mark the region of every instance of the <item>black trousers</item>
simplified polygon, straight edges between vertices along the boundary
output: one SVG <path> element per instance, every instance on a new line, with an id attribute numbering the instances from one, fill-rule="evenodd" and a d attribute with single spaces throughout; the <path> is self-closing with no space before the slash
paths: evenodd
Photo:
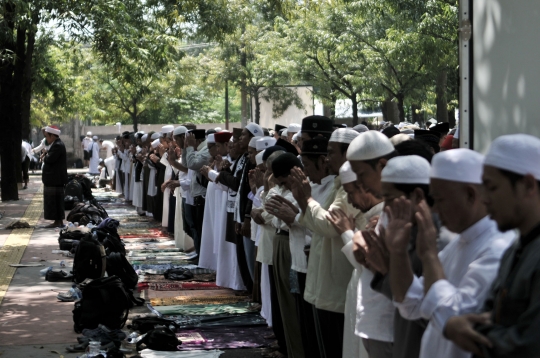
<path id="1" fill-rule="evenodd" d="M 197 239 L 193 238 L 195 246 L 196 252 L 200 255 L 201 242 L 202 234 L 203 223 L 204 215 L 205 199 L 202 195 L 194 198 L 194 202 L 193 219 L 195 227 L 197 234 Z"/>
<path id="2" fill-rule="evenodd" d="M 319 357 L 321 356 L 317 339 L 315 324 L 313 305 L 304 300 L 304 294 L 307 275 L 305 273 L 297 272 L 298 281 L 300 290 L 300 294 L 295 294 L 296 303 L 298 318 L 300 325 L 304 350 L 306 357 Z"/>
<path id="3" fill-rule="evenodd" d="M 315 309 L 317 317 L 322 340 L 324 352 L 320 356 L 328 358 L 333 357 L 341 357 L 343 350 L 344 318 L 344 314 L 319 309 Z"/>
<path id="4" fill-rule="evenodd" d="M 168 233 L 173 234 L 174 234 L 175 224 L 176 201 L 176 196 L 170 195 L 169 200 L 168 222 L 168 225 L 167 229 Z"/>
<path id="5" fill-rule="evenodd" d="M 278 298 L 276 288 L 275 280 L 273 270 L 273 265 L 269 265 L 268 270 L 269 274 L 270 288 L 271 299 L 272 319 L 272 326 L 274 334 L 278 342 L 279 347 L 279 351 L 285 356 L 287 356 L 287 347 L 284 330 Z"/>
<path id="6" fill-rule="evenodd" d="M 238 266 L 242 280 L 245 286 L 247 291 L 251 293 L 253 292 L 253 280 L 250 273 L 247 261 L 245 252 L 244 241 L 242 235 L 236 235 L 236 249 Z"/>
<path id="7" fill-rule="evenodd" d="M 27 184 L 29 180 L 29 176 L 28 172 L 29 172 L 30 159 L 27 155 L 22 163 L 22 175 L 23 181 L 26 185 Z"/>

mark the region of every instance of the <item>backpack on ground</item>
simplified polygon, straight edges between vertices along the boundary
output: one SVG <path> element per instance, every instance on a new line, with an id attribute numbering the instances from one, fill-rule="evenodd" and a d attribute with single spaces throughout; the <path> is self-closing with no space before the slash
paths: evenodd
<path id="1" fill-rule="evenodd" d="M 92 233 L 79 230 L 61 229 L 58 240 L 59 244 L 60 250 L 71 250 L 75 241 L 79 241 L 84 238 L 90 238 Z"/>
<path id="2" fill-rule="evenodd" d="M 128 326 L 128 328 L 132 329 L 144 334 L 160 326 L 167 327 L 173 327 L 176 329 L 180 327 L 176 322 L 162 318 L 156 317 L 139 317 L 134 319 L 133 318 L 131 325 Z"/>
<path id="3" fill-rule="evenodd" d="M 156 329 L 149 331 L 144 338 L 137 342 L 136 348 L 138 352 L 142 349 L 140 347 L 143 343 L 147 348 L 158 351 L 178 351 L 178 347 L 183 343 L 178 339 L 173 331 L 168 328 L 156 328 Z"/>
<path id="4" fill-rule="evenodd" d="M 83 329 L 95 329 L 100 323 L 111 329 L 119 329 L 123 328 L 127 319 L 129 311 L 133 306 L 133 303 L 129 293 L 126 290 L 121 280 L 115 276 L 109 277 L 99 278 L 80 285 L 82 293 L 82 299 L 76 302 L 73 312 L 74 328 L 75 332 L 81 333 Z"/>
<path id="5" fill-rule="evenodd" d="M 106 269 L 106 256 L 105 249 L 100 242 L 90 235 L 90 237 L 84 237 L 80 240 L 76 250 L 73 265 L 73 273 L 75 282 L 80 283 L 87 279 L 96 279 L 101 278 L 104 276 Z"/>
<path id="6" fill-rule="evenodd" d="M 79 202 L 83 202 L 83 189 L 80 183 L 75 179 L 71 179 L 66 185 L 64 191 L 64 196 L 78 197 Z"/>
<path id="7" fill-rule="evenodd" d="M 107 257 L 106 268 L 108 276 L 116 276 L 120 278 L 126 288 L 131 290 L 135 288 L 138 282 L 138 276 L 133 267 L 126 258 L 123 254 L 116 252 L 111 252 Z"/>
<path id="8" fill-rule="evenodd" d="M 105 248 L 107 256 L 114 252 L 120 253 L 126 255 L 125 245 L 124 244 L 115 230 L 107 230 L 103 229 L 93 228 L 92 230 L 96 235 L 98 240 Z"/>

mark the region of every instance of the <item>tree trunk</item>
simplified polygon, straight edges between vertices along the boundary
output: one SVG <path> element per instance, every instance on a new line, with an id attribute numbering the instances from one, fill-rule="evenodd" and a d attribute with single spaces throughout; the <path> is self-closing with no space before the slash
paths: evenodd
<path id="1" fill-rule="evenodd" d="M 137 104 L 137 99 L 133 100 L 133 111 L 131 114 L 132 119 L 133 123 L 134 132 L 137 132 L 138 130 L 138 121 Z"/>
<path id="2" fill-rule="evenodd" d="M 352 103 L 352 110 L 353 126 L 359 125 L 358 124 L 359 119 L 358 116 L 358 104 L 357 97 L 355 93 L 353 93 L 353 95 L 351 99 Z"/>
<path id="3" fill-rule="evenodd" d="M 22 135 L 22 139 L 29 140 L 30 138 L 30 132 L 31 128 L 30 123 L 31 95 L 32 97 L 32 61 L 34 49 L 35 39 L 36 32 L 32 29 L 28 31 L 27 46 L 25 60 L 25 65 L 23 78 L 22 101 L 21 115 Z"/>
<path id="4" fill-rule="evenodd" d="M 416 113 L 422 108 L 420 106 L 416 104 L 412 104 L 411 107 L 412 117 L 412 121 L 413 123 L 417 123 L 421 125 L 423 124 L 423 120 L 422 117 L 420 113 Z"/>
<path id="5" fill-rule="evenodd" d="M 396 102 L 393 101 L 392 98 L 387 98 L 382 104 L 381 108 L 383 113 L 383 117 L 385 121 L 397 124 L 399 123 L 399 116 L 397 107 Z"/>
<path id="6" fill-rule="evenodd" d="M 401 93 L 399 93 L 397 97 L 397 107 L 399 114 L 399 122 L 404 122 L 405 120 L 405 112 L 404 99 L 404 95 Z"/>
<path id="7" fill-rule="evenodd" d="M 452 109 L 448 111 L 448 120 L 450 128 L 454 128 L 456 125 L 455 109 L 453 107 Z"/>
<path id="8" fill-rule="evenodd" d="M 16 54 L 13 78 L 12 92 L 13 116 L 11 120 L 11 124 L 13 127 L 12 137 L 14 142 L 13 148 L 20 150 L 22 141 L 22 110 L 23 102 L 22 100 L 23 82 L 26 58 L 26 28 L 20 27 L 17 28 L 16 47 Z M 22 165 L 20 155 L 17 160 L 13 162 L 16 175 L 17 183 L 22 183 Z"/>
<path id="9" fill-rule="evenodd" d="M 260 97 L 259 90 L 258 88 L 253 91 L 253 97 L 255 104 L 255 122 L 256 124 L 260 124 Z"/>
<path id="10" fill-rule="evenodd" d="M 247 90 L 246 86 L 242 83 L 241 90 L 241 126 L 244 127 L 247 125 L 248 121 L 248 107 Z"/>
<path id="11" fill-rule="evenodd" d="M 229 130 L 229 99 L 228 84 L 228 80 L 226 80 L 225 87 L 225 129 L 228 130 Z"/>
<path id="12" fill-rule="evenodd" d="M 441 70 L 438 75 L 437 79 L 436 88 L 436 101 L 437 109 L 436 118 L 438 122 L 448 122 L 448 109 L 446 93 L 447 89 L 447 70 Z"/>

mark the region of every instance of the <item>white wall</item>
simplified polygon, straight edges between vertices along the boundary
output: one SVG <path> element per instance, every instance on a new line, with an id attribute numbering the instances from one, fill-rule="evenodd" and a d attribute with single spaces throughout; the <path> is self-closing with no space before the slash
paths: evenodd
<path id="1" fill-rule="evenodd" d="M 295 105 L 291 105 L 284 113 L 281 117 L 274 118 L 272 112 L 272 103 L 261 98 L 260 115 L 260 126 L 274 129 L 275 124 L 287 125 L 291 123 L 296 123 L 301 124 L 302 119 L 307 116 L 314 114 L 313 87 L 309 86 L 302 86 L 298 87 L 288 87 L 296 91 L 303 104 L 303 108 L 299 109 Z M 255 104 L 253 99 L 252 104 L 252 118 L 255 118 Z"/>
<path id="2" fill-rule="evenodd" d="M 503 134 L 526 133 L 540 137 L 540 45 L 539 41 L 540 27 L 540 0 L 475 0 L 473 4 L 473 60 L 473 148 L 482 152 L 486 150 L 493 139 Z"/>

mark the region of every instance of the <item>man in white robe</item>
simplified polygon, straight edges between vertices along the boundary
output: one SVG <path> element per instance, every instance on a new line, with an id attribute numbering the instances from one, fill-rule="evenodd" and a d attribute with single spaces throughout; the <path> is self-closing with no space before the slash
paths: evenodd
<path id="1" fill-rule="evenodd" d="M 99 171 L 98 167 L 100 162 L 100 159 L 99 154 L 100 148 L 97 136 L 93 136 L 92 141 L 88 148 L 91 156 L 90 159 L 89 174 L 94 175 L 99 175 Z"/>

